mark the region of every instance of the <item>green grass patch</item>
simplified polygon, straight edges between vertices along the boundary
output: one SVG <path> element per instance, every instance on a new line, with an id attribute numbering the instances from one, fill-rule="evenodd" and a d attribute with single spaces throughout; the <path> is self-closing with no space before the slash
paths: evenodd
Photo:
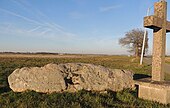
<path id="1" fill-rule="evenodd" d="M 57 63 L 55 64 L 64 63 L 88 63 L 102 66 L 114 69 L 124 69 L 129 70 L 137 74 L 150 75 L 151 71 L 151 66 L 145 64 L 141 66 L 139 64 L 139 59 L 134 59 L 133 57 L 121 56 L 96 56 L 92 57 L 90 56 L 86 56 L 88 57 L 76 58 L 7 58 L 9 57 L 0 58 L 0 108 L 102 108 L 125 107 L 130 107 L 134 108 L 139 107 L 149 108 L 153 107 L 155 108 L 170 107 L 170 105 L 166 106 L 155 102 L 147 101 L 142 100 L 137 98 L 137 91 L 135 90 L 124 90 L 119 92 L 115 92 L 107 91 L 107 93 L 102 93 L 87 91 L 83 90 L 76 93 L 57 93 L 47 94 L 37 93 L 33 91 L 29 91 L 21 93 L 14 93 L 9 87 L 7 79 L 8 77 L 15 69 L 25 67 L 43 66 L 49 63 Z M 166 79 L 170 79 L 170 76 L 166 76 Z"/>
<path id="2" fill-rule="evenodd" d="M 11 92 L 1 94 L 0 97 L 0 107 L 3 108 L 104 108 L 123 107 L 134 108 L 138 107 L 147 108 L 157 108 L 170 107 L 170 105 L 164 105 L 157 103 L 149 101 L 145 101 L 137 98 L 137 93 L 138 92 L 127 89 L 119 92 L 115 92 L 107 91 L 107 93 L 102 93 L 87 91 L 83 90 L 79 91 L 76 93 L 70 93 L 66 92 L 62 93 L 57 93 L 47 94 L 37 93 L 33 91 L 29 91 L 21 93 L 15 93 L 11 91 Z"/>

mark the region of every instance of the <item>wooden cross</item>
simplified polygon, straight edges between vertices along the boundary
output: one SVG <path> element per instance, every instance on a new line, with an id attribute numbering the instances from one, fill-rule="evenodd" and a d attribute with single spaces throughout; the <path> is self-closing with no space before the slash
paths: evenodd
<path id="1" fill-rule="evenodd" d="M 166 40 L 166 33 L 169 32 L 170 32 L 170 22 L 167 21 L 167 2 L 164 0 L 159 1 L 161 2 L 156 2 L 154 5 L 154 15 L 149 16 L 145 17 L 144 18 L 144 27 L 150 28 L 153 29 L 153 35 L 154 33 L 153 40 L 153 46 L 152 63 L 152 80 L 155 81 L 164 81 L 164 72 L 165 58 Z"/>

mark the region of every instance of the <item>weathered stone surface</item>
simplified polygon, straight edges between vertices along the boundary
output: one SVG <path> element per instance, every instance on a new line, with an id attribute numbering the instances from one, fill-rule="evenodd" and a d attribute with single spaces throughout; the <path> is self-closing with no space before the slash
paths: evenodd
<path id="1" fill-rule="evenodd" d="M 124 70 L 112 69 L 105 68 L 101 66 L 96 66 L 91 64 L 75 63 L 69 63 L 65 64 L 58 64 L 60 65 L 54 64 L 47 64 L 46 66 L 42 67 L 35 67 L 29 68 L 25 67 L 20 69 L 16 69 L 8 78 L 8 81 L 11 89 L 16 92 L 21 92 L 27 90 L 33 90 L 39 92 L 47 93 L 56 92 L 60 92 L 65 91 L 74 92 L 78 90 L 83 90 L 81 89 L 96 91 L 103 91 L 107 90 L 118 91 L 122 90 L 125 88 L 132 88 L 134 85 L 133 78 L 133 74 L 129 71 Z"/>
<path id="2" fill-rule="evenodd" d="M 166 104 L 170 103 L 170 82 L 165 81 L 161 82 L 157 81 L 151 81 L 151 79 L 141 79 L 135 82 L 139 87 L 138 94 L 138 96 L 141 98 L 149 100 L 154 101 L 161 103 Z"/>
<path id="3" fill-rule="evenodd" d="M 154 15 L 148 16 L 144 18 L 144 25 L 145 27 L 153 29 L 154 36 L 153 39 L 153 51 L 152 58 L 153 56 L 152 63 L 152 80 L 155 81 L 164 81 L 164 70 L 165 62 L 166 38 L 166 33 L 170 31 L 169 23 L 170 23 L 168 20 L 167 22 L 167 2 L 165 1 L 159 1 L 161 2 L 156 2 L 154 5 Z"/>
<path id="4" fill-rule="evenodd" d="M 139 87 L 138 94 L 139 98 L 141 98 L 156 101 L 161 103 L 166 104 L 170 103 L 170 82 L 166 82 L 164 81 L 165 63 L 166 37 L 166 33 L 170 31 L 170 22 L 167 21 L 167 3 L 165 0 L 161 0 L 161 1 L 155 3 L 154 6 L 154 14 L 153 16 L 145 17 L 144 20 L 144 26 L 149 28 L 153 29 L 154 36 L 153 41 L 153 46 L 152 65 L 152 79 L 148 80 L 144 79 L 144 80 L 137 81 L 136 85 L 140 86 Z"/>

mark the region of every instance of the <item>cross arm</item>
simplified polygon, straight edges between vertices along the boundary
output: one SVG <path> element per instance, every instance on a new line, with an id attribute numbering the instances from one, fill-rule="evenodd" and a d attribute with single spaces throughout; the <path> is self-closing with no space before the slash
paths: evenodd
<path id="1" fill-rule="evenodd" d="M 158 30 L 162 28 L 163 20 L 162 19 L 157 17 L 153 15 L 145 17 L 144 18 L 144 27 L 156 30 Z M 167 25 L 166 30 L 168 32 L 170 32 L 170 22 L 167 21 Z"/>

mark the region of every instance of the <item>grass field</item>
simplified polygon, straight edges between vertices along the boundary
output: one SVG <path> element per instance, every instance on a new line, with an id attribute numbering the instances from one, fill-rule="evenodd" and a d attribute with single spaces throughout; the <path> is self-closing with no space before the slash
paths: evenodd
<path id="1" fill-rule="evenodd" d="M 68 56 L 60 55 L 24 55 L 0 55 L 0 108 L 38 108 L 36 107 L 45 108 L 61 108 L 65 107 L 66 108 L 70 107 L 75 108 L 91 108 L 124 107 L 155 107 L 153 108 L 160 107 L 170 107 L 170 105 L 163 105 L 155 102 L 147 101 L 142 100 L 137 98 L 137 91 L 135 90 L 124 90 L 120 92 L 114 92 L 108 91 L 108 93 L 103 94 L 90 91 L 87 91 L 83 90 L 76 93 L 59 93 L 47 94 L 37 93 L 33 91 L 29 91 L 21 93 L 15 93 L 10 89 L 8 85 L 7 78 L 15 69 L 24 67 L 43 66 L 49 63 L 74 63 L 72 62 L 81 63 L 91 63 L 97 65 L 101 65 L 105 67 L 116 69 L 124 69 L 132 71 L 135 74 L 139 74 L 150 75 L 151 70 L 151 66 L 149 65 L 145 65 L 145 64 L 141 66 L 139 64 L 139 60 L 132 57 L 124 56 L 113 56 L 85 55 L 66 55 Z M 170 63 L 170 59 L 169 57 L 165 59 L 167 63 Z M 170 79 L 170 75 L 166 75 L 166 80 Z"/>

